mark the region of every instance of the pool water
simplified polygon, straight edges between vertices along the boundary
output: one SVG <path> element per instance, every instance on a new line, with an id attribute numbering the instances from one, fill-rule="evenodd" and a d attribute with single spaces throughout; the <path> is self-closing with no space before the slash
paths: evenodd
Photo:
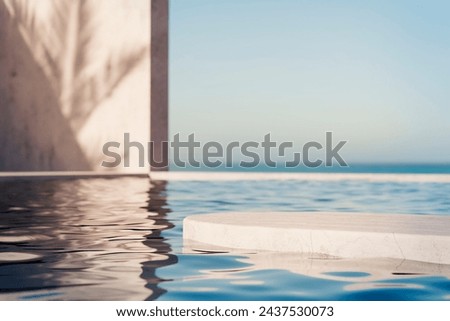
<path id="1" fill-rule="evenodd" d="M 264 181 L 239 180 L 235 181 L 150 181 L 145 177 L 112 177 L 107 178 L 39 179 L 3 179 L 0 183 L 0 299 L 5 300 L 450 300 L 450 266 L 386 259 L 350 260 L 330 257 L 283 253 L 261 253 L 204 248 L 200 245 L 184 244 L 182 236 L 182 220 L 186 215 L 230 211 L 339 211 L 393 213 L 397 215 L 404 213 L 450 215 L 450 183 L 335 181 L 268 180 Z"/>

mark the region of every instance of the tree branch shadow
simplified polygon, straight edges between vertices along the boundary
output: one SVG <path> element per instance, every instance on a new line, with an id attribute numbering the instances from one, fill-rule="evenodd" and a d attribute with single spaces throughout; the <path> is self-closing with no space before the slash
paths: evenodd
<path id="1" fill-rule="evenodd" d="M 63 113 L 70 121 L 75 131 L 80 129 L 99 105 L 110 97 L 126 78 L 147 56 L 149 52 L 149 46 L 145 45 L 122 52 L 111 52 L 101 66 L 93 69 L 90 54 L 95 44 L 95 32 L 97 25 L 93 7 L 95 1 L 89 0 L 60 0 L 52 2 L 52 7 L 49 16 L 49 22 L 45 24 L 39 22 L 32 7 L 32 2 L 25 0 L 10 1 L 12 13 L 33 52 L 49 78 L 53 89 L 59 98 Z"/>

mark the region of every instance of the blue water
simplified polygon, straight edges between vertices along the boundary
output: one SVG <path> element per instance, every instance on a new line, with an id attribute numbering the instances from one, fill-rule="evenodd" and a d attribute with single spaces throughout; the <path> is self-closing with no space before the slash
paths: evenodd
<path id="1" fill-rule="evenodd" d="M 145 177 L 122 177 L 116 178 L 40 179 L 0 180 L 0 299 L 9 300 L 281 300 L 450 300 L 450 266 L 390 260 L 365 261 L 303 257 L 293 254 L 205 251 L 199 248 L 185 248 L 182 237 L 182 219 L 188 215 L 213 212 L 242 211 L 337 211 L 450 215 L 450 183 L 420 183 L 345 181 L 187 181 L 163 181 L 151 182 Z M 303 268 L 313 265 L 314 271 Z"/>

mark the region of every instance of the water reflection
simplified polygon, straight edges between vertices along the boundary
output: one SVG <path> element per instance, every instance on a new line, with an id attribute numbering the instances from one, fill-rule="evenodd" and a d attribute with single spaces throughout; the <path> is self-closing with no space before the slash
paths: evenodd
<path id="1" fill-rule="evenodd" d="M 350 211 L 362 211 L 370 207 L 378 212 L 448 214 L 447 196 L 450 192 L 450 184 L 387 184 L 382 186 L 378 183 L 328 182 L 263 181 L 207 182 L 191 181 L 151 182 L 146 177 L 135 177 L 11 180 L 0 180 L 0 300 L 261 300 L 362 300 L 389 299 L 440 300 L 450 298 L 450 267 L 395 260 L 349 260 L 319 257 L 312 258 L 286 254 L 239 252 L 196 245 L 192 247 L 183 244 L 182 221 L 188 215 L 212 212 L 265 210 L 282 211 L 322 210 L 337 211 L 347 207 Z M 420 208 L 416 207 L 415 199 L 421 199 Z"/>
<path id="2" fill-rule="evenodd" d="M 0 227 L 1 231 L 0 244 L 1 255 L 0 260 L 0 291 L 4 293 L 19 291 L 43 290 L 73 285 L 71 281 L 64 281 L 66 272 L 64 268 L 56 269 L 51 268 L 56 264 L 70 258 L 63 252 L 70 247 L 70 242 L 54 227 L 63 225 L 64 218 L 52 209 L 55 205 L 60 205 L 62 211 L 69 212 L 69 205 L 58 202 L 58 185 L 54 181 L 30 182 L 20 180 L 11 182 L 1 182 L 0 187 L 1 192 L 0 205 Z M 30 256 L 35 258 L 28 260 Z"/>
<path id="3" fill-rule="evenodd" d="M 184 254 L 180 258 L 181 263 L 188 260 L 189 266 L 195 266 L 190 270 L 184 271 L 183 279 L 176 279 L 168 285 L 169 292 L 164 298 L 170 300 L 444 300 L 448 294 L 450 287 L 450 265 L 441 265 L 423 262 L 383 258 L 349 259 L 316 254 L 257 252 L 223 248 L 185 240 Z M 164 273 L 166 277 L 175 276 L 176 271 L 167 269 Z M 206 259 L 204 253 L 209 253 Z"/>
<path id="4" fill-rule="evenodd" d="M 159 286 L 160 283 L 164 281 L 169 281 L 157 277 L 156 273 L 156 269 L 166 266 L 174 264 L 178 262 L 177 256 L 172 254 L 172 250 L 170 245 L 162 235 L 162 230 L 170 229 L 175 226 L 167 219 L 167 215 L 171 212 L 167 202 L 167 181 L 153 181 L 148 194 L 149 194 L 147 209 L 149 213 L 149 217 L 153 222 L 156 229 L 152 230 L 152 233 L 146 236 L 146 239 L 143 243 L 151 249 L 156 250 L 159 256 L 151 260 L 142 263 L 142 272 L 141 277 L 147 282 L 146 287 L 150 289 L 152 293 L 151 295 L 147 297 L 147 300 L 155 300 L 167 291 Z"/>
<path id="5" fill-rule="evenodd" d="M 176 263 L 177 259 L 161 232 L 174 226 L 166 217 L 170 212 L 166 199 L 166 182 L 155 182 L 151 184 L 146 178 L 124 177 L 111 179 L 101 178 L 92 179 L 18 180 L 0 181 L 0 299 L 36 299 L 99 300 L 130 300 L 155 299 L 165 292 L 159 285 L 163 280 L 156 276 L 156 268 Z"/>

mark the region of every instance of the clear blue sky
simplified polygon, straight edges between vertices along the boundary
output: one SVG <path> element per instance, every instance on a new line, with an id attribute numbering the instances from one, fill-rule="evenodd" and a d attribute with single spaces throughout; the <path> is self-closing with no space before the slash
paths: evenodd
<path id="1" fill-rule="evenodd" d="M 222 142 L 253 139 L 260 141 L 265 133 L 271 132 L 275 139 L 293 141 L 297 146 L 312 140 L 324 141 L 325 131 L 333 131 L 336 139 L 349 140 L 342 153 L 351 162 L 450 162 L 450 1 L 409 1 L 377 0 L 371 1 L 269 0 L 170 0 L 170 130 L 172 135 L 179 132 L 183 135 L 194 133 L 203 141 L 214 140 Z"/>

